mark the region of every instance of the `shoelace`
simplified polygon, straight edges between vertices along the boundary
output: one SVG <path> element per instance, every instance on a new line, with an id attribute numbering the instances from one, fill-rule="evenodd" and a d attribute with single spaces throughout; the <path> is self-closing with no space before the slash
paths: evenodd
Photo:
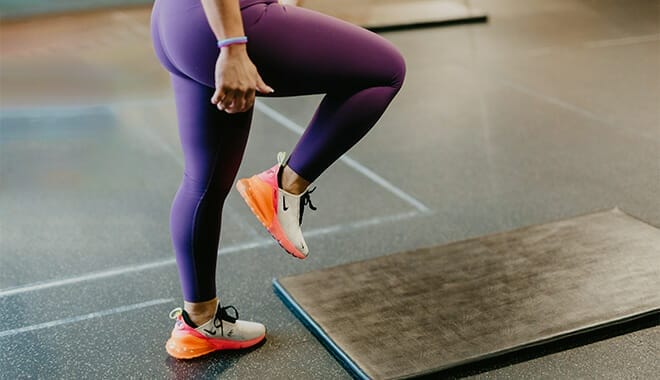
<path id="1" fill-rule="evenodd" d="M 235 323 L 238 318 L 238 312 L 236 308 L 232 306 L 221 307 L 220 303 L 218 303 L 218 307 L 213 323 L 215 328 L 220 328 L 222 337 L 223 335 L 224 337 L 223 320 L 231 323 Z M 234 311 L 235 317 L 229 315 L 226 311 L 230 309 Z"/>
<path id="2" fill-rule="evenodd" d="M 312 189 L 307 191 L 301 196 L 300 201 L 300 206 L 299 225 L 302 225 L 303 215 L 305 206 L 309 206 L 311 210 L 315 211 L 318 209 L 312 204 L 310 194 L 316 190 L 316 186 Z"/>

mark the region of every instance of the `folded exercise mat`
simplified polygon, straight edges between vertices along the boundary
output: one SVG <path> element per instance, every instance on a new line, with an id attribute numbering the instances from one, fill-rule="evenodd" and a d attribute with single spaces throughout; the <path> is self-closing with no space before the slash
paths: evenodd
<path id="1" fill-rule="evenodd" d="M 576 338 L 587 332 L 644 317 L 660 315 L 660 229 L 633 218 L 616 208 L 609 211 L 594 213 L 560 221 L 372 259 L 274 280 L 274 289 L 286 304 L 353 375 L 360 378 L 391 379 L 431 374 L 442 370 L 565 338 Z"/>
<path id="2" fill-rule="evenodd" d="M 487 15 L 481 10 L 471 7 L 469 0 L 305 0 L 300 4 L 304 7 L 315 10 L 375 31 L 393 30 L 458 23 L 477 22 L 483 22 L 487 20 Z"/>

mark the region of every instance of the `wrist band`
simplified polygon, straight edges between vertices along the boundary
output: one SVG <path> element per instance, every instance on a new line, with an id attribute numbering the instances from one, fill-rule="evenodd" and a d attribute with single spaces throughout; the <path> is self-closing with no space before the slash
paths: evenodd
<path id="1" fill-rule="evenodd" d="M 247 43 L 247 36 L 239 36 L 241 37 L 236 37 L 219 40 L 217 42 L 217 47 L 220 48 L 231 45 L 236 44 L 242 44 Z"/>

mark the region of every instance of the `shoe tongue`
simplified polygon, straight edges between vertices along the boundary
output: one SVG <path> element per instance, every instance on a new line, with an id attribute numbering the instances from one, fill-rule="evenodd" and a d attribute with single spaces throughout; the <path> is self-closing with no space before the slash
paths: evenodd
<path id="1" fill-rule="evenodd" d="M 234 316 L 230 316 L 227 312 L 225 308 L 221 309 L 221 319 L 224 321 L 231 322 L 229 323 L 234 323 L 237 321 L 237 317 L 238 317 L 236 309 L 231 306 L 228 307 L 232 309 L 235 311 L 236 315 L 234 318 Z"/>

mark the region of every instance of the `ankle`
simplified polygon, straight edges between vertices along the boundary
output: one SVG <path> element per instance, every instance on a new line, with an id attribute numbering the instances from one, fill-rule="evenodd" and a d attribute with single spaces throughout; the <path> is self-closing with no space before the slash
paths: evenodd
<path id="1" fill-rule="evenodd" d="M 281 170 L 280 187 L 285 191 L 291 194 L 295 195 L 299 195 L 305 192 L 308 187 L 309 187 L 310 183 L 295 172 L 287 165 Z"/>
<path id="2" fill-rule="evenodd" d="M 188 315 L 191 321 L 198 326 L 203 324 L 212 319 L 215 315 L 218 301 L 216 297 L 213 299 L 208 301 L 200 302 L 190 302 L 184 301 L 184 309 Z"/>

